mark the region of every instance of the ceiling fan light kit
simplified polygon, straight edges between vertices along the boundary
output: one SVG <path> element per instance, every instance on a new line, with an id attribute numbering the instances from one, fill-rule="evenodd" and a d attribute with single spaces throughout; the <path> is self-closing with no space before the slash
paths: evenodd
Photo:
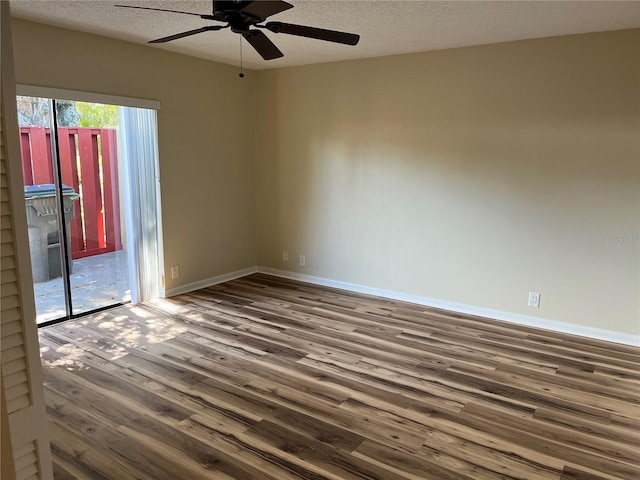
<path id="1" fill-rule="evenodd" d="M 195 16 L 205 20 L 224 22 L 226 25 L 212 25 L 171 35 L 150 41 L 149 43 L 164 43 L 204 32 L 221 30 L 228 28 L 233 32 L 241 35 L 258 53 L 265 61 L 279 58 L 284 55 L 261 29 L 265 29 L 273 33 L 292 35 L 348 45 L 355 45 L 359 42 L 360 36 L 355 34 L 306 26 L 273 21 L 260 26 L 268 17 L 295 7 L 288 2 L 277 0 L 244 1 L 240 0 L 212 0 L 212 14 L 203 14 L 158 8 L 126 5 L 114 5 L 121 8 L 131 8 Z"/>

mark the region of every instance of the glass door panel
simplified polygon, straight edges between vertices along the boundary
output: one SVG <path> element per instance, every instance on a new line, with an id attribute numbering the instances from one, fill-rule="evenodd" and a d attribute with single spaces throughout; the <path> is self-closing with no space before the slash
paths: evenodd
<path id="1" fill-rule="evenodd" d="M 51 136 L 54 131 L 51 124 L 53 103 L 51 99 L 32 97 L 18 97 L 19 126 L 25 201 L 37 320 L 40 323 L 68 316 L 62 265 L 62 249 L 65 243 L 62 238 L 60 221 L 58 217 L 59 200 L 56 194 L 54 161 Z M 68 193 L 73 198 L 72 192 Z"/>
<path id="2" fill-rule="evenodd" d="M 69 102 L 78 114 L 78 127 L 58 126 L 59 145 L 69 145 L 69 157 L 73 160 L 65 170 L 70 172 L 70 181 L 75 182 L 80 193 L 79 211 L 80 215 L 72 226 L 72 245 L 73 271 L 70 275 L 71 295 L 74 315 L 129 301 L 131 297 L 129 283 L 128 262 L 125 238 L 125 229 L 121 165 L 118 154 L 117 134 L 118 130 L 118 110 L 116 106 L 81 102 Z M 61 164 L 65 164 L 66 148 L 60 148 Z"/>

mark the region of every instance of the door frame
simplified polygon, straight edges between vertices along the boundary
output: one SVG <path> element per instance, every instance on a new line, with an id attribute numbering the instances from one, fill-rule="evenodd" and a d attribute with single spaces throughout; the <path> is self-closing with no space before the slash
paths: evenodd
<path id="1" fill-rule="evenodd" d="M 22 96 L 46 98 L 52 100 L 52 108 L 57 100 L 65 100 L 104 104 L 126 107 L 140 108 L 158 111 L 160 110 L 160 102 L 156 100 L 121 96 L 56 88 L 22 84 L 16 84 L 16 96 Z M 61 252 L 61 259 L 63 271 L 63 280 L 65 291 L 65 304 L 67 312 L 65 317 L 44 322 L 37 324 L 38 328 L 47 326 L 111 308 L 118 303 L 75 315 L 71 308 L 71 300 L 70 281 L 68 275 L 65 275 L 67 250 L 65 247 Z M 156 207 L 158 219 L 158 262 L 159 272 L 164 271 L 164 258 L 163 251 L 160 197 L 158 194 L 158 203 Z M 57 180 L 60 173 L 60 167 L 57 158 L 58 154 L 57 139 L 53 140 L 53 132 L 57 130 L 57 125 L 52 125 L 52 145 L 55 155 L 54 176 Z M 66 241 L 64 221 L 60 222 L 61 214 L 59 221 L 62 240 Z M 156 158 L 156 175 L 159 176 L 158 158 Z M 163 281 L 158 295 L 162 296 Z M 53 108 L 53 120 L 55 123 L 55 108 Z M 60 193 L 56 191 L 56 195 L 62 200 Z"/>

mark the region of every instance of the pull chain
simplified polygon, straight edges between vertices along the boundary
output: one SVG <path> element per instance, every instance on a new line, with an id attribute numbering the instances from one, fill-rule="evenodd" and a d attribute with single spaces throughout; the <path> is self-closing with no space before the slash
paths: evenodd
<path id="1" fill-rule="evenodd" d="M 244 78 L 243 67 L 242 45 L 242 35 L 239 35 L 240 41 L 240 71 L 239 76 L 240 78 Z"/>

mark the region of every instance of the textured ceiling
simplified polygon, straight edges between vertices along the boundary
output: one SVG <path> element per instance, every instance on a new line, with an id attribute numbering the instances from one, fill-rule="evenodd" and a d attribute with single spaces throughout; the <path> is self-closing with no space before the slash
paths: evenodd
<path id="1" fill-rule="evenodd" d="M 560 35 L 633 28 L 640 28 L 640 1 L 393 1 L 287 0 L 296 7 L 268 19 L 361 34 L 361 42 L 354 47 L 280 34 L 266 33 L 286 56 L 265 62 L 245 41 L 243 47 L 244 67 L 251 69 L 264 69 L 450 48 Z M 12 15 L 19 18 L 144 44 L 150 40 L 216 23 L 193 16 L 160 12 L 115 8 L 114 3 L 206 13 L 211 11 L 212 1 L 122 0 L 62 0 L 11 0 Z M 227 30 L 201 34 L 152 47 L 208 59 L 238 66 L 240 54 L 240 36 Z"/>

